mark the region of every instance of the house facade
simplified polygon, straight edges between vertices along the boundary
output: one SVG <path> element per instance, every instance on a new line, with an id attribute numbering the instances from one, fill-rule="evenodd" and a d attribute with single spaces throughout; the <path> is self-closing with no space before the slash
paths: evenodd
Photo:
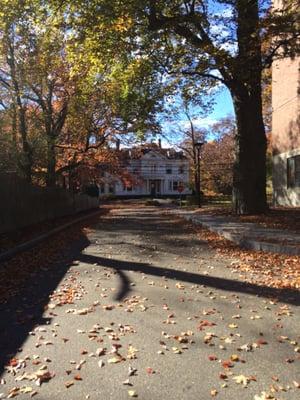
<path id="1" fill-rule="evenodd" d="M 159 146 L 153 145 L 149 147 L 138 147 L 131 149 L 124 149 L 120 150 L 123 168 L 122 176 L 118 177 L 110 175 L 106 175 L 105 182 L 100 185 L 100 195 L 113 194 L 120 197 L 124 196 L 128 197 L 147 196 L 157 197 L 162 196 L 177 196 L 181 193 L 185 195 L 191 193 L 189 186 L 189 162 L 182 152 L 178 152 L 173 149 L 163 149 Z"/>
<path id="2" fill-rule="evenodd" d="M 275 61 L 272 66 L 272 134 L 273 156 L 273 203 L 277 206 L 300 207 L 300 57 L 293 59 L 287 58 Z M 279 0 L 273 2 L 276 7 L 281 5 Z"/>

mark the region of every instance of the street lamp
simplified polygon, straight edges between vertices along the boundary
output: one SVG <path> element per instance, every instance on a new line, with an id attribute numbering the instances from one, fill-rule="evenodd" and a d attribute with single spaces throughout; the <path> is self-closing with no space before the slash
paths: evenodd
<path id="1" fill-rule="evenodd" d="M 200 169 L 200 154 L 201 148 L 204 144 L 204 142 L 198 141 L 194 143 L 195 148 L 197 152 L 197 156 L 196 173 L 196 180 L 197 184 L 196 185 L 196 192 L 198 200 L 198 206 L 200 209 L 201 205 L 201 188 Z"/>

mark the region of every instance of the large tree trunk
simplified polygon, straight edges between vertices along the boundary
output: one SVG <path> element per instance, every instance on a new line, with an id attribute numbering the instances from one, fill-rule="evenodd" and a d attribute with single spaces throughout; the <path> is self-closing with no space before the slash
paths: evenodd
<path id="1" fill-rule="evenodd" d="M 266 190 L 266 138 L 262 114 L 260 90 L 254 90 L 254 92 L 243 96 L 239 93 L 233 94 L 233 99 L 236 117 L 237 126 L 236 147 L 233 182 L 233 196 L 232 200 L 233 206 L 233 211 L 237 214 L 258 214 L 267 211 Z"/>
<path id="2" fill-rule="evenodd" d="M 258 0 L 236 0 L 237 20 L 238 55 L 231 70 L 233 78 L 228 86 L 231 91 L 235 110 L 237 125 L 236 148 L 236 158 L 234 166 L 233 189 L 233 211 L 238 214 L 257 214 L 265 212 L 267 208 L 266 193 L 266 139 L 262 113 L 262 91 L 261 87 L 262 75 L 261 46 L 259 31 L 259 15 Z"/>

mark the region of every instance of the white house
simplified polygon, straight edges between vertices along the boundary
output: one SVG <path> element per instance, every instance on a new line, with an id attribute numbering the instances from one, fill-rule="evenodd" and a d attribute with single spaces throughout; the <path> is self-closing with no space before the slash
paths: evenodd
<path id="1" fill-rule="evenodd" d="M 105 178 L 105 182 L 100 185 L 100 195 L 113 194 L 120 196 L 169 196 L 183 194 L 190 194 L 189 183 L 189 162 L 182 152 L 175 151 L 174 149 L 164 149 L 154 143 L 148 146 L 135 147 L 131 149 L 123 149 L 119 150 L 122 161 L 122 177 L 116 177 L 106 174 Z"/>

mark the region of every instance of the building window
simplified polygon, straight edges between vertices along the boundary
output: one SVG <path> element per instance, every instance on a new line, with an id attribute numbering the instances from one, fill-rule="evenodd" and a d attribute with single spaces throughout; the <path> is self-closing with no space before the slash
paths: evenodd
<path id="1" fill-rule="evenodd" d="M 102 195 L 103 194 L 105 193 L 105 185 L 104 184 L 100 184 L 99 191 Z"/>
<path id="2" fill-rule="evenodd" d="M 132 192 L 133 188 L 132 185 L 125 185 L 124 183 L 123 187 L 123 191 Z"/>
<path id="3" fill-rule="evenodd" d="M 150 169 L 151 174 L 155 174 L 156 172 L 156 165 L 152 165 L 151 164 Z"/>
<path id="4" fill-rule="evenodd" d="M 168 187 L 169 191 L 172 191 L 177 192 L 179 187 L 183 187 L 184 189 L 185 185 L 184 182 L 180 181 L 174 181 L 170 180 L 169 182 L 168 180 Z"/>
<path id="5" fill-rule="evenodd" d="M 173 191 L 177 191 L 179 186 L 179 182 L 177 181 L 173 181 Z"/>
<path id="6" fill-rule="evenodd" d="M 113 194 L 114 192 L 114 185 L 109 185 L 109 190 L 108 190 L 110 194 Z"/>
<path id="7" fill-rule="evenodd" d="M 178 172 L 180 174 L 184 174 L 184 167 L 182 164 L 180 167 L 179 165 Z"/>
<path id="8" fill-rule="evenodd" d="M 172 174 L 172 166 L 168 166 L 167 164 L 166 169 L 166 174 Z"/>
<path id="9" fill-rule="evenodd" d="M 298 156 L 291 157 L 287 159 L 287 187 L 293 188 L 294 187 L 300 187 L 300 155 L 296 155 Z"/>

